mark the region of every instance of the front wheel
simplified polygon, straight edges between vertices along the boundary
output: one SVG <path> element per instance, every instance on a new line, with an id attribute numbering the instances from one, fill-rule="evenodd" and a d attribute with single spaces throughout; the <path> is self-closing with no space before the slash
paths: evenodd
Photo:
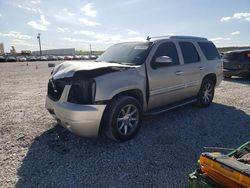
<path id="1" fill-rule="evenodd" d="M 197 97 L 197 105 L 200 107 L 208 107 L 212 102 L 214 96 L 215 86 L 214 82 L 210 79 L 207 78 L 203 80 L 200 90 Z"/>
<path id="2" fill-rule="evenodd" d="M 111 103 L 107 106 L 107 110 L 105 110 L 103 126 L 104 126 L 104 132 L 107 137 L 113 140 L 118 141 L 126 141 L 132 138 L 137 134 L 139 130 L 141 125 L 142 109 L 141 105 L 138 101 L 138 100 L 132 97 L 128 96 L 120 96 L 115 98 L 111 101 Z"/>

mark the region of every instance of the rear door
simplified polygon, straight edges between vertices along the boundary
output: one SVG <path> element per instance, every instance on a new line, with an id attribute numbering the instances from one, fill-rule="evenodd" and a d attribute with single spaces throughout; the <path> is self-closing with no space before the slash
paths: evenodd
<path id="1" fill-rule="evenodd" d="M 200 88 L 200 86 L 202 78 L 202 74 L 205 70 L 205 65 L 202 61 L 200 56 L 197 50 L 196 45 L 195 43 L 187 41 L 181 41 L 177 44 L 179 44 L 180 50 L 182 54 L 183 59 L 183 63 L 182 67 L 183 71 L 184 87 L 185 98 L 187 98 L 192 97 L 197 95 Z"/>
<path id="2" fill-rule="evenodd" d="M 183 98 L 183 91 L 184 85 L 181 66 L 180 65 L 180 61 L 178 52 L 176 48 L 176 43 L 169 41 L 164 41 L 155 46 L 152 50 L 151 58 L 147 64 L 147 69 L 149 88 L 149 97 L 148 110 L 153 108 L 162 106 L 179 100 Z M 168 56 L 172 59 L 172 63 L 164 65 L 159 65 L 155 62 L 156 58 L 162 56 Z"/>

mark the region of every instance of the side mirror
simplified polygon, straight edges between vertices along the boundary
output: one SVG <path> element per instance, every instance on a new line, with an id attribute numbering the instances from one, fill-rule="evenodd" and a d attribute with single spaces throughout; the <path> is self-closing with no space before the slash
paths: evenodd
<path id="1" fill-rule="evenodd" d="M 156 64 L 162 64 L 160 65 L 166 64 L 164 65 L 171 64 L 173 62 L 171 57 L 167 56 L 159 56 L 161 57 L 157 57 L 155 61 Z"/>

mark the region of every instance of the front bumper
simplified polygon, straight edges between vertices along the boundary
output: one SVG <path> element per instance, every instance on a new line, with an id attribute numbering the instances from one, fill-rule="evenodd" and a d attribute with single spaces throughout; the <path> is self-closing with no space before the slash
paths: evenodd
<path id="1" fill-rule="evenodd" d="M 68 97 L 65 97 L 69 88 L 65 88 L 63 92 L 62 96 L 59 101 L 55 101 L 51 100 L 47 95 L 46 99 L 46 103 L 45 107 L 50 113 L 59 123 L 61 125 L 72 132 L 80 136 L 89 137 L 97 137 L 98 135 L 100 125 L 103 113 L 105 109 L 106 105 L 82 105 L 70 103 L 65 100 Z"/>

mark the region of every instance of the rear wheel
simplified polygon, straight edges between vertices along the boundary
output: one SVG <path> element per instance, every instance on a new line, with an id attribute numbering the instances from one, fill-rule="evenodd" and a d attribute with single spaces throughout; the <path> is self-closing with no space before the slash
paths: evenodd
<path id="1" fill-rule="evenodd" d="M 205 78 L 202 83 L 199 93 L 197 97 L 197 105 L 200 107 L 208 107 L 212 102 L 214 95 L 214 90 L 215 86 L 214 82 L 210 79 L 209 78 Z"/>
<path id="2" fill-rule="evenodd" d="M 141 124 L 142 109 L 141 105 L 135 98 L 128 96 L 120 96 L 113 99 L 105 111 L 103 122 L 104 130 L 105 135 L 109 138 L 116 141 L 125 141 L 130 139 L 134 137 L 138 132 L 140 128 Z"/>

